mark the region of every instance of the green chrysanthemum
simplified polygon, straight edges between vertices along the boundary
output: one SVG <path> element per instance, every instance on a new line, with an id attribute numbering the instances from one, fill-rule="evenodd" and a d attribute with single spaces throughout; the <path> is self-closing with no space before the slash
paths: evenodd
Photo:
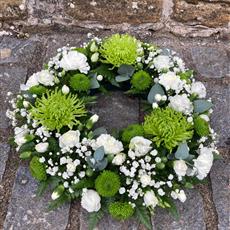
<path id="1" fill-rule="evenodd" d="M 35 156 L 34 156 L 30 162 L 29 168 L 30 168 L 31 175 L 36 179 L 39 181 L 43 181 L 47 179 L 46 171 L 45 168 L 44 164 L 40 163 L 39 161 L 39 157 Z"/>
<path id="2" fill-rule="evenodd" d="M 97 177 L 95 183 L 95 187 L 97 191 L 101 196 L 106 197 L 111 197 L 115 195 L 118 191 L 120 187 L 120 180 L 118 174 L 115 173 L 111 171 L 107 170 L 106 170 L 102 172 L 102 174 Z"/>
<path id="3" fill-rule="evenodd" d="M 122 141 L 128 143 L 129 143 L 132 138 L 136 136 L 143 136 L 144 132 L 144 130 L 142 126 L 138 124 L 133 124 L 131 125 L 130 125 L 126 128 L 123 130 L 122 135 Z"/>
<path id="4" fill-rule="evenodd" d="M 134 213 L 134 209 L 131 204 L 130 204 L 127 202 L 114 202 L 109 205 L 109 212 L 112 217 L 119 220 L 125 220 L 131 217 Z"/>
<path id="5" fill-rule="evenodd" d="M 140 91 L 141 91 L 145 90 L 149 88 L 152 80 L 150 75 L 146 72 L 142 70 L 141 70 L 137 72 L 132 76 L 131 83 L 134 88 Z"/>
<path id="6" fill-rule="evenodd" d="M 75 90 L 79 92 L 81 92 L 88 91 L 90 88 L 90 81 L 89 77 L 83 74 L 76 74 L 70 78 L 70 86 Z"/>
<path id="7" fill-rule="evenodd" d="M 61 92 L 56 89 L 53 91 L 49 91 L 41 96 L 43 97 L 36 100 L 35 105 L 31 108 L 30 112 L 33 119 L 37 121 L 37 123 L 45 127 L 49 130 L 53 131 L 54 130 L 60 131 L 61 127 L 67 126 L 71 129 L 75 125 L 81 124 L 78 118 L 86 115 L 86 111 L 85 106 L 82 100 L 81 100 L 75 95 L 67 94 L 69 95 L 65 95 Z"/>
<path id="8" fill-rule="evenodd" d="M 137 55 L 137 44 L 138 44 L 137 40 L 133 37 L 129 35 L 125 34 L 125 35 L 116 34 L 106 39 L 102 44 L 100 50 L 101 55 L 105 60 L 102 62 L 112 64 L 117 67 L 118 67 L 123 64 L 133 65 L 136 61 Z"/>
<path id="9" fill-rule="evenodd" d="M 194 119 L 194 128 L 197 134 L 202 137 L 203 136 L 208 136 L 209 134 L 209 126 L 208 122 L 203 119 L 204 118 L 198 117 Z"/>
<path id="10" fill-rule="evenodd" d="M 157 108 L 149 115 L 145 117 L 145 121 L 143 126 L 144 128 L 145 134 L 146 134 L 152 137 L 153 142 L 155 142 L 158 147 L 162 145 L 166 148 L 171 152 L 173 148 L 183 141 L 191 139 L 193 135 L 193 127 L 191 123 L 187 122 L 186 117 L 184 117 L 182 113 L 176 111 L 170 108 L 163 109 Z"/>

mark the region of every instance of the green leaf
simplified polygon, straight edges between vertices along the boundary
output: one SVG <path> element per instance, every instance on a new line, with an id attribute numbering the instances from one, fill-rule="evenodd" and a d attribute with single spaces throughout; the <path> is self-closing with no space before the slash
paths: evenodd
<path id="1" fill-rule="evenodd" d="M 156 94 L 165 95 L 165 94 L 164 90 L 160 84 L 156 83 L 156 84 L 151 87 L 153 88 L 151 88 L 147 98 L 148 101 L 151 105 L 154 101 L 155 103 L 155 96 Z"/>
<path id="2" fill-rule="evenodd" d="M 101 210 L 97 211 L 99 212 L 93 212 L 89 213 L 88 220 L 88 229 L 90 230 L 94 230 L 96 226 L 102 218 L 104 216 L 104 212 Z"/>
<path id="3" fill-rule="evenodd" d="M 220 160 L 224 158 L 221 156 L 221 155 L 214 152 L 213 154 L 214 160 Z"/>
<path id="4" fill-rule="evenodd" d="M 33 151 L 35 146 L 35 143 L 33 142 L 28 142 L 24 144 L 20 147 L 19 152 L 20 153 L 29 151 Z"/>
<path id="5" fill-rule="evenodd" d="M 27 152 L 23 152 L 18 156 L 22 159 L 26 159 L 30 158 L 30 157 L 32 153 L 31 151 L 25 151 Z"/>
<path id="6" fill-rule="evenodd" d="M 138 219 L 147 229 L 152 230 L 152 225 L 150 212 L 147 209 L 147 208 L 141 205 L 140 204 L 137 208 L 136 206 L 135 213 Z"/>
<path id="7" fill-rule="evenodd" d="M 116 81 L 118 82 L 122 82 L 126 81 L 130 79 L 130 76 L 126 74 L 122 74 L 124 75 L 119 75 L 115 77 Z"/>
<path id="8" fill-rule="evenodd" d="M 125 75 L 132 76 L 135 70 L 135 68 L 133 66 L 124 64 L 122 65 L 118 68 L 118 74 L 121 75 Z"/>
<path id="9" fill-rule="evenodd" d="M 187 143 L 188 142 L 184 142 L 179 145 L 175 154 L 175 157 L 178 159 L 184 160 L 185 159 L 189 156 L 189 149 Z"/>
<path id="10" fill-rule="evenodd" d="M 38 197 L 41 197 L 44 193 L 49 184 L 49 181 L 47 180 L 45 181 L 41 181 L 38 186 L 36 193 L 37 198 Z"/>
<path id="11" fill-rule="evenodd" d="M 92 178 L 84 178 L 82 179 L 78 182 L 79 183 L 73 185 L 72 187 L 75 189 L 79 189 L 78 190 L 85 188 L 93 188 L 94 186 L 94 179 Z"/>
<path id="12" fill-rule="evenodd" d="M 98 148 L 97 148 L 95 152 L 94 153 L 94 159 L 97 161 L 101 161 L 103 158 L 105 154 L 104 147 L 102 146 Z"/>
<path id="13" fill-rule="evenodd" d="M 91 89 L 96 89 L 100 87 L 100 85 L 96 78 L 96 74 L 95 76 L 91 78 Z"/>
<path id="14" fill-rule="evenodd" d="M 93 131 L 93 136 L 96 137 L 100 136 L 102 134 L 107 134 L 107 130 L 103 127 L 100 127 L 98 128 Z"/>
<path id="15" fill-rule="evenodd" d="M 164 197 L 164 199 L 169 205 L 169 207 L 167 209 L 174 218 L 178 221 L 179 221 L 180 217 L 180 215 L 176 206 L 173 200 L 167 197 Z"/>
<path id="16" fill-rule="evenodd" d="M 195 100 L 194 103 L 194 112 L 197 113 L 201 113 L 205 112 L 210 109 L 213 105 L 212 103 L 206 100 L 204 100 L 198 99 L 200 100 Z"/>
<path id="17" fill-rule="evenodd" d="M 56 139 L 52 137 L 48 138 L 49 147 L 49 151 L 52 152 L 58 152 L 60 150 L 59 145 Z"/>
<path id="18" fill-rule="evenodd" d="M 52 210 L 56 209 L 68 201 L 70 201 L 70 199 L 65 193 L 63 194 L 57 199 L 50 202 L 49 203 L 48 207 L 48 211 L 52 211 Z"/>

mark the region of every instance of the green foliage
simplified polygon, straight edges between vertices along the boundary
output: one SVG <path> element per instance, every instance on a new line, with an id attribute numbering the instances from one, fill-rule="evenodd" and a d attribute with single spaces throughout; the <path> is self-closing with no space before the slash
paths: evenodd
<path id="1" fill-rule="evenodd" d="M 127 202 L 114 202 L 109 205 L 109 212 L 112 217 L 119 220 L 125 220 L 129 218 L 134 214 L 134 210 L 132 206 L 132 205 Z"/>
<path id="2" fill-rule="evenodd" d="M 143 125 L 145 133 L 146 134 L 152 137 L 152 141 L 155 142 L 158 147 L 161 145 L 167 149 L 171 152 L 173 148 L 177 146 L 180 143 L 186 140 L 188 140 L 192 138 L 193 134 L 193 127 L 191 123 L 188 123 L 186 119 L 181 112 L 178 112 L 170 108 L 163 109 L 159 108 L 153 110 L 153 112 L 149 115 L 145 116 L 145 120 Z"/>
<path id="3" fill-rule="evenodd" d="M 148 89 L 150 87 L 152 80 L 151 76 L 146 72 L 142 70 L 141 70 L 137 72 L 132 76 L 131 83 L 134 88 L 140 91 L 142 91 Z"/>
<path id="4" fill-rule="evenodd" d="M 85 92 L 89 90 L 90 88 L 91 83 L 89 77 L 84 74 L 77 74 L 73 75 L 70 79 L 70 86 L 75 90 L 79 92 Z"/>
<path id="5" fill-rule="evenodd" d="M 104 212 L 101 210 L 97 211 L 99 212 L 95 212 L 89 213 L 88 222 L 88 229 L 90 230 L 94 230 L 99 221 L 101 220 L 104 215 Z"/>
<path id="6" fill-rule="evenodd" d="M 131 36 L 126 34 L 124 35 L 115 34 L 108 38 L 103 42 L 99 51 L 101 55 L 105 60 L 102 61 L 105 63 L 109 63 L 115 66 L 116 67 L 118 67 L 123 64 L 131 65 L 135 63 L 136 62 L 137 54 L 137 46 L 138 42 L 135 38 Z"/>
<path id="7" fill-rule="evenodd" d="M 19 150 L 19 153 L 25 152 L 29 152 L 34 150 L 35 145 L 34 142 L 26 142 L 28 143 L 24 143 L 23 146 L 22 144 Z"/>
<path id="8" fill-rule="evenodd" d="M 118 191 L 120 187 L 120 180 L 118 174 L 117 174 L 114 172 L 107 170 L 105 170 L 97 177 L 95 183 L 95 187 L 97 191 L 101 196 L 106 197 L 111 197 L 115 195 Z"/>
<path id="9" fill-rule="evenodd" d="M 199 136 L 208 136 L 209 134 L 209 125 L 207 121 L 206 121 L 202 118 L 198 116 L 198 118 L 197 116 L 194 120 L 194 128 L 196 132 Z"/>
<path id="10" fill-rule="evenodd" d="M 37 121 L 37 122 L 45 127 L 49 130 L 53 131 L 54 130 L 60 131 L 61 127 L 68 126 L 71 130 L 74 125 L 80 124 L 78 118 L 86 115 L 86 111 L 85 106 L 82 100 L 77 97 L 77 95 L 73 95 L 71 94 L 65 95 L 59 90 L 55 89 L 54 91 L 49 91 L 45 94 L 42 95 L 42 97 L 37 99 L 34 106 L 32 107 L 30 111 L 33 119 Z"/>
<path id="11" fill-rule="evenodd" d="M 75 189 L 80 189 L 78 190 L 85 188 L 93 188 L 94 186 L 94 179 L 92 178 L 84 178 L 82 179 L 78 182 L 79 183 L 73 185 L 74 190 Z"/>
<path id="12" fill-rule="evenodd" d="M 130 125 L 126 128 L 123 130 L 122 135 L 122 141 L 128 143 L 129 143 L 132 138 L 136 136 L 143 136 L 144 132 L 144 130 L 142 126 L 142 125 L 137 124 L 134 124 Z"/>
<path id="13" fill-rule="evenodd" d="M 32 86 L 29 90 L 30 93 L 32 94 L 41 95 L 47 91 L 47 88 L 41 85 L 36 85 L 38 86 Z"/>
<path id="14" fill-rule="evenodd" d="M 152 230 L 152 226 L 151 217 L 149 212 L 147 208 L 141 204 L 137 206 L 135 210 L 135 214 L 138 219 L 147 229 Z"/>
<path id="15" fill-rule="evenodd" d="M 47 178 L 45 167 L 45 165 L 39 162 L 39 157 L 35 156 L 31 159 L 29 166 L 30 170 L 32 176 L 39 181 L 45 181 Z"/>

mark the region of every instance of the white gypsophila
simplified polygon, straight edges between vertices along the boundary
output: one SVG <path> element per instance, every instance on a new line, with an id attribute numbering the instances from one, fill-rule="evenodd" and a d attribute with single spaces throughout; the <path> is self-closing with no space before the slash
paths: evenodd
<path id="1" fill-rule="evenodd" d="M 151 146 L 152 142 L 150 140 L 143 138 L 145 137 L 139 136 L 135 136 L 137 137 L 133 137 L 130 142 L 129 147 L 129 148 L 135 152 L 135 156 L 139 157 L 147 154 L 152 148 Z"/>
<path id="2" fill-rule="evenodd" d="M 147 191 L 144 195 L 144 202 L 147 207 L 150 206 L 152 208 L 153 208 L 158 204 L 158 200 L 156 196 L 155 195 L 154 191 L 150 190 L 151 191 Z"/>
<path id="3" fill-rule="evenodd" d="M 68 53 L 64 53 L 62 58 L 59 63 L 60 67 L 64 69 L 65 71 L 74 70 L 78 70 L 82 73 L 83 73 L 87 74 L 90 69 L 90 67 L 87 61 L 87 57 L 83 54 L 79 52 L 75 51 L 69 51 Z"/>
<path id="4" fill-rule="evenodd" d="M 185 202 L 187 198 L 185 193 L 184 190 L 182 190 L 176 189 L 176 190 L 171 192 L 171 197 L 174 199 L 179 199 L 183 204 Z"/>
<path id="5" fill-rule="evenodd" d="M 43 153 L 47 151 L 48 149 L 49 143 L 47 142 L 43 142 L 45 143 L 40 143 L 36 145 L 35 146 L 35 150 L 40 153 Z"/>
<path id="6" fill-rule="evenodd" d="M 149 185 L 151 181 L 151 177 L 149 175 L 145 174 L 140 177 L 140 181 L 143 187 L 145 187 Z"/>
<path id="7" fill-rule="evenodd" d="M 22 84 L 20 85 L 20 89 L 23 91 L 25 91 L 31 88 L 31 87 L 39 85 L 37 74 L 38 73 L 35 73 L 31 76 L 30 76 L 26 83 L 27 84 Z"/>
<path id="8" fill-rule="evenodd" d="M 160 71 L 165 69 L 169 69 L 170 67 L 170 57 L 165 55 L 160 55 L 156 57 L 153 60 L 154 65 L 157 70 Z"/>
<path id="9" fill-rule="evenodd" d="M 101 202 L 100 204 L 101 199 L 99 195 L 96 191 L 89 189 L 90 190 L 83 191 L 83 193 L 81 201 L 81 206 L 89 212 L 95 212 L 99 211 L 101 207 Z"/>
<path id="10" fill-rule="evenodd" d="M 43 70 L 41 71 L 36 73 L 37 77 L 39 83 L 46 86 L 53 86 L 54 84 L 54 76 L 47 70 Z"/>
<path id="11" fill-rule="evenodd" d="M 167 91 L 171 89 L 171 90 L 175 90 L 176 93 L 178 93 L 183 89 L 184 83 L 180 78 L 180 77 L 173 72 L 171 71 L 169 71 L 169 72 L 161 74 L 159 77 L 159 83 L 164 86 L 164 87 Z"/>
<path id="12" fill-rule="evenodd" d="M 188 168 L 185 161 L 183 160 L 177 160 L 173 162 L 173 168 L 176 174 L 180 177 L 185 176 Z"/>
<path id="13" fill-rule="evenodd" d="M 75 130 L 70 130 L 60 136 L 59 139 L 59 145 L 61 148 L 65 148 L 67 147 L 71 148 L 78 144 L 80 141 L 80 132 L 78 130 L 74 131 Z"/>
<path id="14" fill-rule="evenodd" d="M 116 155 L 115 156 L 112 161 L 112 162 L 114 165 L 118 165 L 119 166 L 123 164 L 126 158 L 126 155 L 123 153 L 119 153 Z"/>
<path id="15" fill-rule="evenodd" d="M 23 144 L 27 142 L 26 138 L 25 137 L 29 132 L 29 130 L 23 126 L 21 127 L 15 127 L 14 132 L 15 136 L 14 134 L 14 141 L 18 146 L 19 147 Z"/>
<path id="16" fill-rule="evenodd" d="M 169 98 L 170 104 L 169 102 L 169 107 L 174 109 L 175 110 L 179 112 L 181 112 L 187 115 L 191 114 L 193 110 L 193 106 L 191 101 L 189 99 L 186 94 L 181 94 L 183 95 L 176 95 L 172 97 Z"/>
<path id="17" fill-rule="evenodd" d="M 111 154 L 115 155 L 123 151 L 123 146 L 122 142 L 119 141 L 115 139 L 115 138 L 108 134 L 101 134 L 96 140 L 94 146 L 93 144 L 93 149 L 95 150 L 100 147 L 103 146 L 106 154 Z"/>
<path id="18" fill-rule="evenodd" d="M 213 163 L 213 148 L 204 147 L 200 149 L 200 154 L 197 159 L 193 160 L 194 162 L 194 169 L 196 173 L 197 178 L 201 180 L 205 178 L 208 174 L 209 173 Z"/>
<path id="19" fill-rule="evenodd" d="M 199 82 L 193 82 L 191 86 L 191 93 L 195 94 L 200 98 L 205 98 L 206 96 L 206 89 L 203 83 L 198 81 Z"/>

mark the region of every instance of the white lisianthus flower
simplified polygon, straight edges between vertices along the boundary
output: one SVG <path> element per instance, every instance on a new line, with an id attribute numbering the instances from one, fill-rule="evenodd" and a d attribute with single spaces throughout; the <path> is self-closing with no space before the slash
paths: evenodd
<path id="1" fill-rule="evenodd" d="M 187 115 L 192 113 L 193 109 L 193 107 L 192 103 L 189 99 L 186 94 L 181 94 L 183 95 L 176 95 L 172 97 L 169 98 L 170 101 L 169 106 L 170 107 L 179 112 L 181 112 Z"/>
<path id="2" fill-rule="evenodd" d="M 193 82 L 191 86 L 191 93 L 195 94 L 200 98 L 205 98 L 206 96 L 206 89 L 203 83 L 201 82 Z"/>
<path id="3" fill-rule="evenodd" d="M 94 147 L 93 145 L 94 150 L 95 150 L 100 147 L 103 146 L 106 154 L 112 154 L 114 155 L 119 153 L 123 151 L 123 146 L 122 142 L 119 141 L 115 139 L 115 138 L 108 134 L 101 134 L 96 140 Z"/>
<path id="4" fill-rule="evenodd" d="M 85 191 L 84 190 L 81 201 L 81 206 L 89 212 L 95 212 L 99 211 L 101 207 L 101 202 L 100 204 L 101 199 L 99 195 L 96 191 L 90 189 Z"/>
<path id="5" fill-rule="evenodd" d="M 43 85 L 48 86 L 53 86 L 54 84 L 54 76 L 47 70 L 43 70 L 41 71 L 37 73 L 36 72 L 37 76 L 38 82 Z"/>
<path id="6" fill-rule="evenodd" d="M 31 87 L 39 85 L 37 74 L 38 73 L 35 73 L 31 76 L 30 76 L 26 83 L 27 84 L 22 84 L 21 83 L 20 88 L 23 92 L 25 89 L 25 91 L 31 88 Z"/>
<path id="7" fill-rule="evenodd" d="M 174 160 L 173 166 L 175 173 L 180 177 L 185 176 L 188 168 L 184 160 L 176 160 L 175 162 Z"/>
<path id="8" fill-rule="evenodd" d="M 36 145 L 35 146 L 35 150 L 40 153 L 43 153 L 47 151 L 48 149 L 49 143 L 47 142 L 43 142 L 45 143 L 40 143 Z"/>
<path id="9" fill-rule="evenodd" d="M 73 130 L 69 130 L 69 131 L 65 133 L 59 137 L 59 146 L 62 148 L 68 147 L 71 148 L 75 146 L 75 145 L 79 143 L 80 139 L 80 132 L 78 130 L 74 131 Z"/>
<path id="10" fill-rule="evenodd" d="M 150 206 L 153 208 L 158 204 L 158 200 L 156 196 L 155 197 L 155 193 L 151 190 L 149 191 L 147 191 L 144 195 L 144 202 L 147 207 Z"/>
<path id="11" fill-rule="evenodd" d="M 25 137 L 28 133 L 29 131 L 25 128 L 23 126 L 21 127 L 15 127 L 14 132 L 15 136 L 14 137 L 14 141 L 19 147 L 23 144 L 27 142 L 25 138 Z"/>
<path id="12" fill-rule="evenodd" d="M 112 162 L 114 165 L 118 165 L 119 166 L 123 164 L 126 158 L 126 155 L 123 153 L 119 153 L 113 158 Z"/>
<path id="13" fill-rule="evenodd" d="M 161 74 L 159 77 L 159 83 L 164 86 L 167 91 L 171 89 L 176 91 L 176 93 L 178 93 L 183 89 L 184 83 L 180 78 L 180 77 L 173 72 L 169 71 L 169 72 Z"/>
<path id="14" fill-rule="evenodd" d="M 65 95 L 69 93 L 70 91 L 69 87 L 65 85 L 63 85 L 62 89 L 61 89 L 63 94 L 65 94 Z"/>
<path id="15" fill-rule="evenodd" d="M 177 190 L 171 192 L 171 197 L 174 199 L 179 199 L 183 204 L 185 202 L 187 198 L 185 193 L 184 190 L 180 190 L 179 192 L 179 189 L 175 189 Z"/>
<path id="16" fill-rule="evenodd" d="M 94 114 L 94 115 L 90 117 L 90 120 L 93 122 L 91 123 L 96 123 L 98 121 L 99 117 L 97 114 Z"/>
<path id="17" fill-rule="evenodd" d="M 140 177 L 140 182 L 141 182 L 143 187 L 145 187 L 149 185 L 151 181 L 151 177 L 149 175 L 145 174 Z"/>
<path id="18" fill-rule="evenodd" d="M 155 57 L 153 61 L 155 68 L 156 66 L 156 69 L 160 71 L 164 69 L 169 69 L 170 67 L 170 60 L 169 56 L 164 55 L 160 55 L 156 57 L 156 59 Z"/>
<path id="19" fill-rule="evenodd" d="M 83 54 L 79 52 L 75 51 L 70 51 L 67 53 L 63 54 L 63 56 L 59 63 L 60 67 L 64 69 L 65 71 L 74 70 L 78 70 L 82 73 L 83 73 L 87 74 L 90 69 L 90 67 L 87 61 L 87 57 Z"/>
<path id="20" fill-rule="evenodd" d="M 135 152 L 135 156 L 139 157 L 147 154 L 152 148 L 151 146 L 152 142 L 150 140 L 146 139 L 145 138 L 140 136 L 135 136 L 137 137 L 133 137 L 130 142 L 129 147 L 129 148 Z"/>
<path id="21" fill-rule="evenodd" d="M 204 147 L 200 149 L 200 154 L 197 159 L 193 160 L 194 162 L 194 169 L 197 174 L 197 178 L 200 180 L 204 179 L 208 174 L 209 173 L 213 163 L 213 150 L 212 148 Z"/>

